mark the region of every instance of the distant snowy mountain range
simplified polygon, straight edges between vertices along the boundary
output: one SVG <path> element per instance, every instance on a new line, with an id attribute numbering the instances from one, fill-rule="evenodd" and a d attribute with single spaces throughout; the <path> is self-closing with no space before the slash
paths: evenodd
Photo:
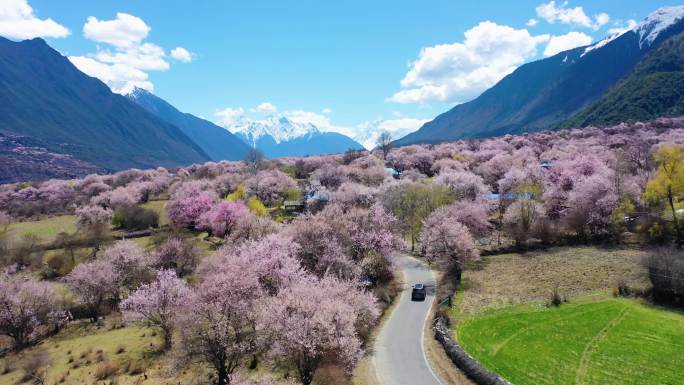
<path id="1" fill-rule="evenodd" d="M 415 131 L 429 119 L 401 118 L 387 120 L 381 119 L 364 122 L 351 129 L 340 129 L 336 131 L 324 130 L 310 122 L 297 121 L 281 114 L 261 120 L 255 120 L 243 117 L 239 118 L 234 122 L 226 127 L 230 132 L 241 138 L 250 146 L 263 147 L 264 142 L 271 142 L 265 137 L 270 137 L 277 145 L 289 143 L 296 139 L 299 141 L 316 140 L 325 134 L 332 134 L 336 133 L 342 137 L 349 139 L 355 142 L 354 146 L 360 146 L 369 150 L 375 148 L 380 134 L 387 131 L 394 139 L 398 139 Z M 347 140 L 341 143 L 342 147 L 352 144 Z"/>
<path id="2" fill-rule="evenodd" d="M 661 8 L 652 13 L 641 22 L 631 29 L 627 29 L 613 34 L 602 40 L 585 48 L 582 57 L 592 51 L 603 47 L 627 33 L 632 33 L 638 36 L 639 48 L 643 49 L 645 44 L 650 47 L 661 33 L 684 18 L 684 6 L 677 6 L 675 7 L 667 7 Z"/>
<path id="3" fill-rule="evenodd" d="M 239 135 L 246 142 L 253 147 L 263 138 L 267 136 L 271 137 L 276 144 L 302 138 L 311 138 L 321 133 L 318 127 L 310 123 L 305 123 L 295 122 L 284 116 L 273 116 L 263 120 L 254 120 L 242 119 L 229 128 L 229 131 Z"/>
<path id="4" fill-rule="evenodd" d="M 340 133 L 322 131 L 312 123 L 296 122 L 284 116 L 275 116 L 262 120 L 251 120 L 243 118 L 226 128 L 249 145 L 260 150 L 269 158 L 341 153 L 351 149 L 363 149 L 362 145 L 353 139 Z"/>
<path id="5" fill-rule="evenodd" d="M 296 122 L 285 117 L 273 117 L 263 120 L 249 120 L 245 118 L 238 119 L 228 130 L 213 123 L 179 111 L 168 103 L 147 91 L 137 88 L 125 97 L 154 114 L 178 127 L 195 142 L 214 160 L 229 160 L 242 159 L 250 146 L 259 149 L 269 158 L 341 153 L 349 149 L 359 149 L 363 147 L 349 137 L 335 133 L 322 131 L 313 124 Z"/>

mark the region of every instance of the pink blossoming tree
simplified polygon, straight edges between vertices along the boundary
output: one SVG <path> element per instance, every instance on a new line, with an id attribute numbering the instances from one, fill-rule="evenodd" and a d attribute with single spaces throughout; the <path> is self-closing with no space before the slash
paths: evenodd
<path id="1" fill-rule="evenodd" d="M 60 324 L 65 318 L 55 290 L 52 284 L 28 279 L 15 275 L 1 274 L 0 279 L 0 335 L 5 335 L 13 339 L 16 348 L 20 349 L 38 341 L 47 333 Z"/>
<path id="2" fill-rule="evenodd" d="M 245 359 L 258 351 L 257 319 L 261 306 L 260 302 L 263 295 L 257 273 L 252 269 L 242 269 L 234 265 L 226 265 L 220 272 L 216 272 L 204 277 L 192 296 L 186 302 L 178 317 L 178 328 L 181 342 L 177 345 L 181 365 L 193 361 L 206 363 L 214 369 L 218 385 L 226 385 L 231 383 L 231 375 Z"/>
<path id="3" fill-rule="evenodd" d="M 424 224 L 420 238 L 424 255 L 426 259 L 432 263 L 436 263 L 449 271 L 460 282 L 463 265 L 466 261 L 479 258 L 479 252 L 467 227 L 460 223 L 452 220 L 445 221 L 442 215 L 438 210 L 427 218 Z"/>
<path id="4" fill-rule="evenodd" d="M 288 191 L 297 189 L 297 184 L 291 177 L 281 171 L 276 169 L 257 172 L 257 174 L 246 181 L 245 185 L 247 195 L 256 196 L 269 207 L 277 205 L 283 201 Z"/>
<path id="5" fill-rule="evenodd" d="M 151 261 L 150 256 L 132 240 L 119 241 L 100 252 L 98 256 L 101 260 L 111 265 L 115 273 L 119 287 L 122 288 L 133 289 L 150 278 L 150 269 Z"/>
<path id="6" fill-rule="evenodd" d="M 164 339 L 164 350 L 171 348 L 174 317 L 176 313 L 186 302 L 190 298 L 191 292 L 185 281 L 177 277 L 173 270 L 163 270 L 158 272 L 156 280 L 148 284 L 143 284 L 139 288 L 120 304 L 120 308 L 126 321 L 133 322 L 144 320 L 150 324 L 161 329 Z"/>
<path id="7" fill-rule="evenodd" d="M 172 269 L 176 272 L 177 276 L 182 277 L 191 273 L 194 269 L 199 258 L 199 252 L 190 244 L 179 237 L 172 237 L 163 241 L 157 249 L 151 256 L 151 263 L 153 267 L 160 269 Z"/>
<path id="8" fill-rule="evenodd" d="M 118 281 L 118 277 L 114 268 L 110 263 L 98 260 L 97 261 L 78 264 L 65 279 L 67 284 L 71 290 L 77 297 L 80 303 L 84 306 L 87 313 L 93 322 L 97 322 L 98 318 L 102 315 L 103 306 L 107 301 L 114 300 L 118 294 L 119 288 Z"/>
<path id="9" fill-rule="evenodd" d="M 350 372 L 363 354 L 358 330 L 374 323 L 379 314 L 375 300 L 370 293 L 365 293 L 344 282 L 331 277 L 326 277 L 317 282 L 300 282 L 281 292 L 264 307 L 263 327 L 267 326 L 273 343 L 269 353 L 279 361 L 294 367 L 302 384 L 307 385 L 311 384 L 314 373 L 325 355 L 333 356 Z"/>
<path id="10" fill-rule="evenodd" d="M 176 190 L 166 207 L 169 218 L 175 226 L 191 229 L 194 229 L 200 225 L 200 219 L 202 215 L 211 210 L 214 206 L 218 199 L 216 193 L 208 190 L 204 190 L 202 184 L 198 183 L 186 183 Z"/>
<path id="11" fill-rule="evenodd" d="M 472 201 L 481 197 L 490 191 L 489 187 L 485 185 L 483 179 L 479 176 L 466 171 L 446 171 L 441 173 L 435 179 L 435 183 L 442 185 L 450 189 L 454 194 L 456 198 L 460 200 L 467 199 Z"/>
<path id="12" fill-rule="evenodd" d="M 238 201 L 234 202 L 226 201 L 222 201 L 200 216 L 199 223 L 200 223 L 199 228 L 210 231 L 212 235 L 222 238 L 231 233 L 236 226 L 240 219 L 248 214 L 248 210 L 244 203 Z"/>

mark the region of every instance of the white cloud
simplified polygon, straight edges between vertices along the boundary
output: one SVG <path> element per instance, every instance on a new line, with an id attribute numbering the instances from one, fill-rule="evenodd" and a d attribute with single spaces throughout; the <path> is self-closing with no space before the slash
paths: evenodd
<path id="1" fill-rule="evenodd" d="M 575 32 L 573 31 L 563 35 L 551 37 L 544 51 L 544 56 L 548 57 L 567 50 L 578 47 L 588 45 L 592 43 L 592 39 L 589 35 L 579 32 Z"/>
<path id="2" fill-rule="evenodd" d="M 543 3 L 536 7 L 536 13 L 539 18 L 543 19 L 549 23 L 553 24 L 557 22 L 576 27 L 582 27 L 597 30 L 610 21 L 610 17 L 607 13 L 602 13 L 595 15 L 593 20 L 585 12 L 583 7 L 579 6 L 572 8 L 568 8 L 568 2 L 566 1 L 557 6 L 555 0 L 548 3 Z"/>
<path id="3" fill-rule="evenodd" d="M 379 128 L 390 133 L 396 133 L 408 130 L 415 131 L 431 119 L 400 118 L 402 119 L 399 119 L 382 120 L 379 125 Z"/>
<path id="4" fill-rule="evenodd" d="M 609 15 L 606 13 L 601 13 L 595 16 L 595 27 L 599 27 L 597 29 L 609 23 L 611 19 Z"/>
<path id="5" fill-rule="evenodd" d="M 527 60 L 536 55 L 538 45 L 549 40 L 549 35 L 532 36 L 526 29 L 516 29 L 489 21 L 485 21 L 465 32 L 465 40 L 461 43 L 444 44 L 423 48 L 419 54 L 419 58 L 410 65 L 410 69 L 400 83 L 404 89 L 389 97 L 390 101 L 401 103 L 421 103 L 433 101 L 448 102 L 461 102 L 471 99 L 497 82 Z"/>
<path id="6" fill-rule="evenodd" d="M 88 75 L 99 79 L 109 86 L 112 91 L 123 94 L 132 92 L 135 87 L 141 88 L 153 92 L 153 85 L 148 79 L 148 75 L 143 71 L 121 64 L 106 64 L 89 57 L 79 56 L 70 56 L 69 59 L 78 69 Z"/>
<path id="7" fill-rule="evenodd" d="M 332 109 L 328 108 L 324 108 L 321 112 L 324 114 L 328 115 L 332 113 L 333 111 Z"/>
<path id="8" fill-rule="evenodd" d="M 537 25 L 539 21 L 533 17 L 526 22 L 526 26 L 531 27 L 533 27 Z"/>
<path id="9" fill-rule="evenodd" d="M 49 18 L 45 19 L 41 19 L 36 16 L 32 7 L 28 4 L 27 0 L 0 0 L 0 36 L 16 39 L 29 39 L 38 37 L 49 38 L 62 38 L 68 36 L 70 33 L 69 29 Z"/>
<path id="10" fill-rule="evenodd" d="M 616 22 L 616 23 L 613 28 L 609 29 L 608 31 L 610 35 L 621 34 L 628 31 L 634 29 L 638 24 L 637 20 L 632 19 L 628 19 L 625 26 L 621 21 Z"/>
<path id="11" fill-rule="evenodd" d="M 193 54 L 186 49 L 182 47 L 177 47 L 171 50 L 171 57 L 172 57 L 177 60 L 183 62 L 191 62 L 193 59 Z"/>
<path id="12" fill-rule="evenodd" d="M 398 139 L 417 130 L 431 119 L 400 118 L 398 119 L 380 120 L 365 122 L 356 126 L 355 129 L 356 133 L 354 139 L 368 149 L 376 147 L 378 139 L 381 133 L 386 132 L 390 134 L 393 139 Z"/>
<path id="13" fill-rule="evenodd" d="M 278 111 L 277 107 L 273 104 L 269 102 L 264 102 L 255 107 L 255 108 L 251 109 L 251 111 L 256 112 L 267 113 L 271 114 L 276 112 Z"/>
<path id="14" fill-rule="evenodd" d="M 117 13 L 115 20 L 99 20 L 93 16 L 88 17 L 87 21 L 83 28 L 84 36 L 89 39 L 97 42 L 106 43 L 119 48 L 128 48 L 136 45 L 146 38 L 151 28 L 141 19 L 135 16 L 124 13 Z"/>
<path id="15" fill-rule="evenodd" d="M 83 27 L 84 36 L 98 44 L 94 53 L 83 56 L 69 57 L 75 65 L 85 73 L 99 78 L 103 81 L 115 92 L 124 94 L 137 87 L 152 91 L 153 85 L 150 81 L 147 71 L 165 71 L 170 68 L 170 64 L 167 60 L 167 54 L 163 48 L 153 43 L 145 41 L 151 29 L 142 19 L 136 16 L 124 13 L 117 13 L 115 19 L 109 20 L 100 20 L 92 16 L 88 17 Z M 174 59 L 187 62 L 192 60 L 192 53 L 181 47 L 177 47 L 171 51 L 171 55 Z"/>
<path id="16" fill-rule="evenodd" d="M 170 67 L 169 63 L 164 59 L 166 55 L 162 48 L 152 43 L 145 43 L 130 47 L 123 50 L 113 51 L 100 49 L 93 56 L 101 62 L 113 64 L 122 64 L 145 71 L 154 70 L 168 70 Z"/>
<path id="17" fill-rule="evenodd" d="M 230 108 L 230 107 L 215 112 L 215 115 L 219 117 L 219 119 L 216 123 L 221 126 L 227 128 L 232 126 L 244 118 L 245 112 L 243 108 Z"/>

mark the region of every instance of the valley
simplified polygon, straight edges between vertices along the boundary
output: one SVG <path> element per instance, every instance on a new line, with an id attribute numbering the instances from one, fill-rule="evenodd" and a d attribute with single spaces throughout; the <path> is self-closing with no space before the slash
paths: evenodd
<path id="1" fill-rule="evenodd" d="M 172 2 L 157 0 L 86 3 L 75 0 L 0 0 L 0 385 L 392 385 L 683 384 L 684 361 L 684 6 L 667 3 L 563 1 L 394 3 L 360 2 Z"/>

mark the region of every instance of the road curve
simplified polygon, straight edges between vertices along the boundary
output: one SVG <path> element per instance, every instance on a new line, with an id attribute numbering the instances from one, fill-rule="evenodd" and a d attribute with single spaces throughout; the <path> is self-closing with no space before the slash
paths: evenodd
<path id="1" fill-rule="evenodd" d="M 378 380 L 383 385 L 445 385 L 437 376 L 428 364 L 424 349 L 423 338 L 423 330 L 429 314 L 430 309 L 435 297 L 435 279 L 429 267 L 415 259 L 407 256 L 398 256 L 397 264 L 403 272 L 405 282 L 404 289 L 388 320 L 384 324 L 375 342 L 375 367 Z M 416 302 L 411 300 L 411 287 L 412 283 L 424 283 L 427 288 L 427 297 L 425 301 Z"/>

